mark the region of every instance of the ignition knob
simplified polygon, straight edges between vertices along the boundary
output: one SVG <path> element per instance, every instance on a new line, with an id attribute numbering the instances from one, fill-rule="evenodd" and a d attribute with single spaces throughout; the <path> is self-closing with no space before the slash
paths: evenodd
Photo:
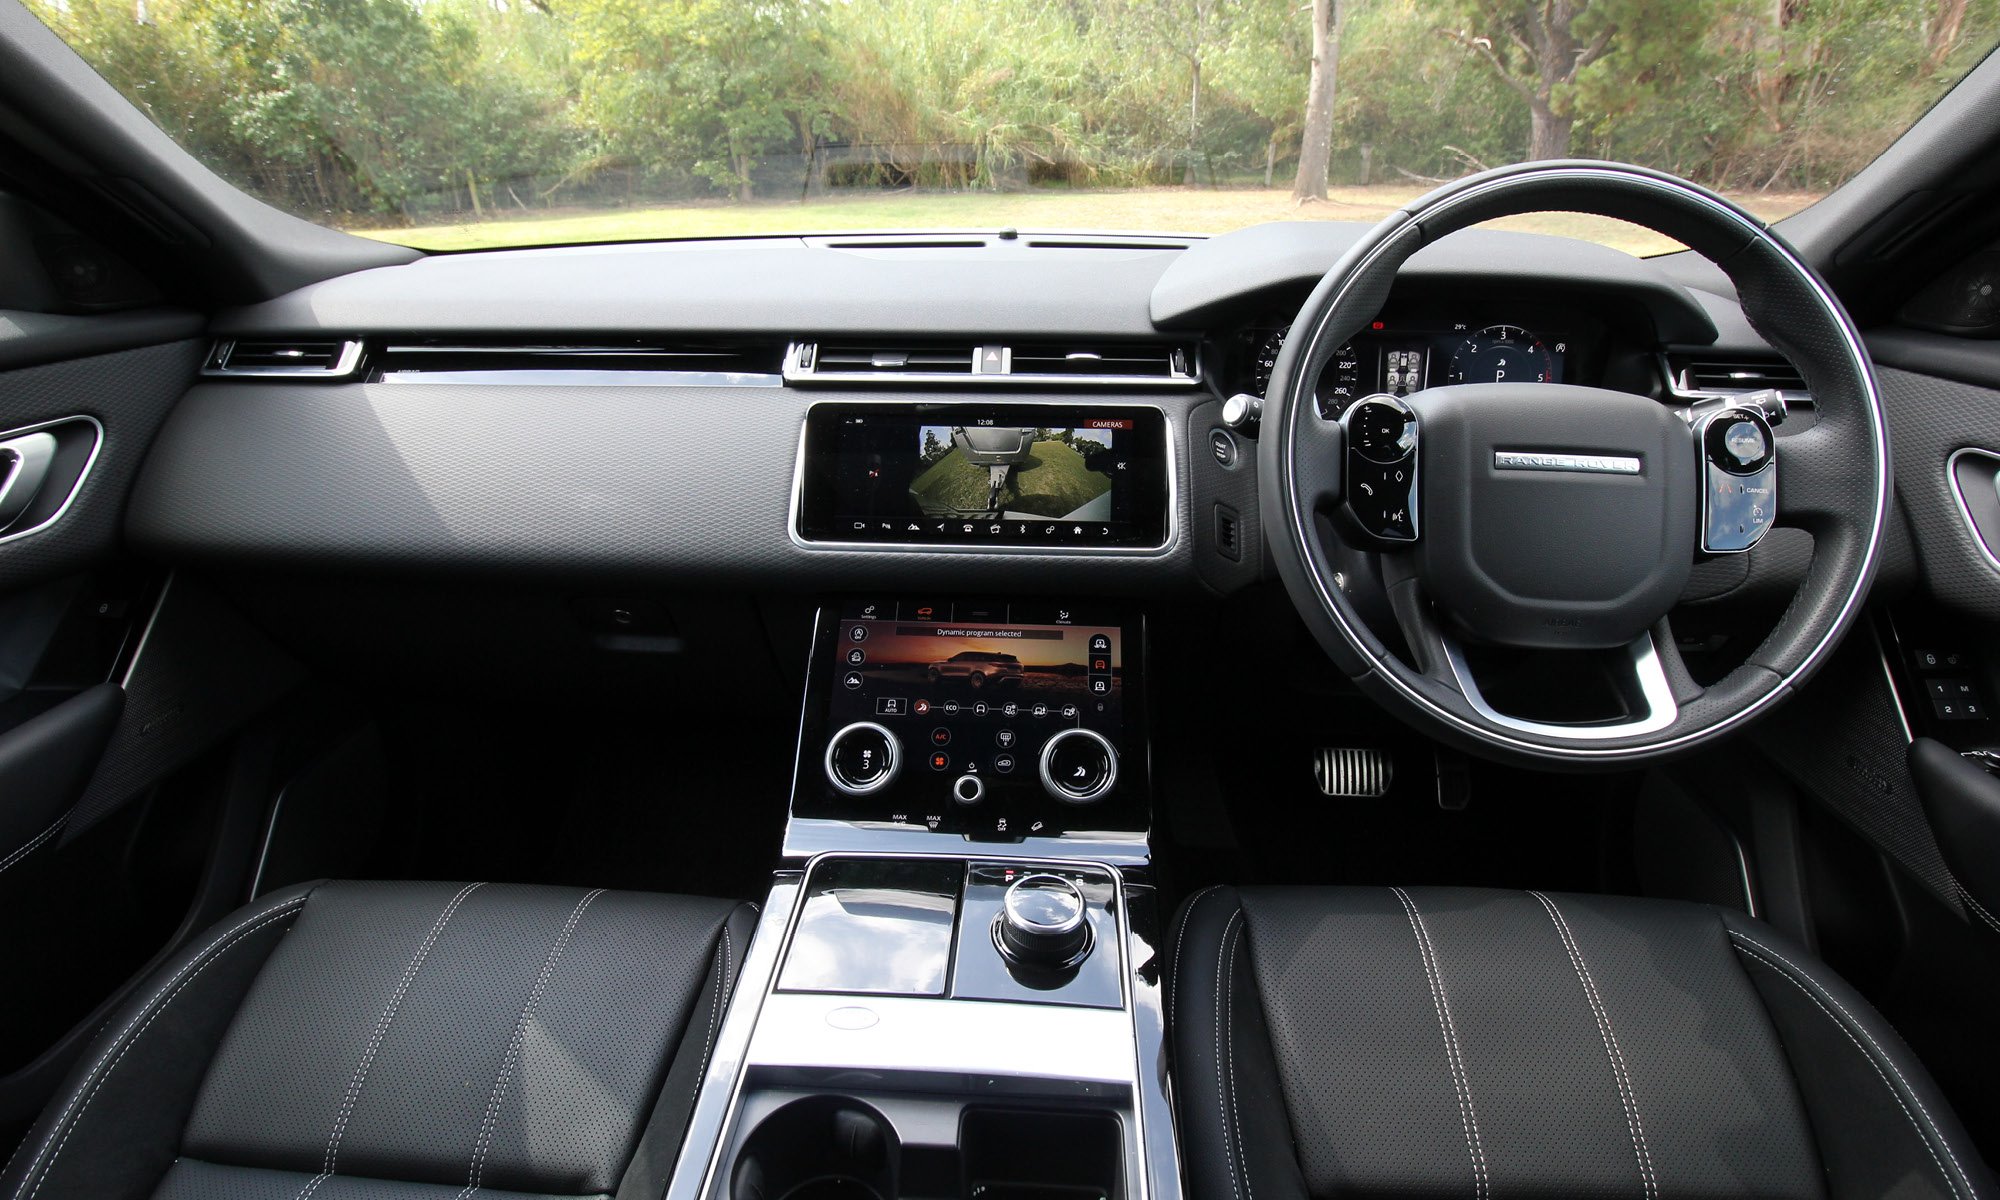
<path id="1" fill-rule="evenodd" d="M 1023 877 L 1010 886 L 1004 895 L 1001 913 L 995 924 L 995 944 L 1005 959 L 1022 966 L 1058 971 L 1076 967 L 1090 954 L 1092 937 L 1086 900 L 1075 884 L 1057 875 L 1037 872 Z"/>

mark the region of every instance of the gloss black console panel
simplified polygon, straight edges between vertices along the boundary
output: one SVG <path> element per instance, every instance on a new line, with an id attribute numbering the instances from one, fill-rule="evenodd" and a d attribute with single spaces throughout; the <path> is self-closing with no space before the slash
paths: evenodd
<path id="1" fill-rule="evenodd" d="M 999 844 L 1113 833 L 1142 838 L 1149 824 L 1142 619 L 1127 610 L 1037 602 L 885 598 L 826 605 L 818 618 L 792 798 L 793 821 L 833 821 L 876 830 L 926 831 Z"/>

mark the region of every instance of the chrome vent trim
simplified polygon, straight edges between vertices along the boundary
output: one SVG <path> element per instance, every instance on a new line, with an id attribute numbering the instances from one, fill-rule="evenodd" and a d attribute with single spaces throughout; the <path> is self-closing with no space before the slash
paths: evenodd
<path id="1" fill-rule="evenodd" d="M 1191 387 L 1201 382 L 1199 350 L 1178 343 L 1080 342 L 1069 343 L 881 344 L 794 342 L 787 349 L 782 373 L 788 383 L 1044 384 L 1131 387 Z"/>
<path id="2" fill-rule="evenodd" d="M 1800 372 L 1788 361 L 1778 355 L 1712 355 L 1670 353 L 1661 356 L 1659 361 L 1667 389 L 1674 398 L 1693 401 L 1731 397 L 1762 390 L 1777 390 L 1788 406 L 1813 407 L 1815 402 Z"/>
<path id="3" fill-rule="evenodd" d="M 210 377 L 268 377 L 346 379 L 358 372 L 364 344 L 356 339 L 302 339 L 223 339 L 217 341 L 202 369 L 202 375 Z"/>

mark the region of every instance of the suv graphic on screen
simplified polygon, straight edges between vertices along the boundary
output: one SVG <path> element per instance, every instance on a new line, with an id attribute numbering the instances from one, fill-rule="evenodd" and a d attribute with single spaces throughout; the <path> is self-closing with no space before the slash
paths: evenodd
<path id="1" fill-rule="evenodd" d="M 1022 667 L 1017 657 L 1007 653 L 967 650 L 930 664 L 927 669 L 927 677 L 933 684 L 948 680 L 961 680 L 973 688 L 1019 683 L 1022 677 Z"/>

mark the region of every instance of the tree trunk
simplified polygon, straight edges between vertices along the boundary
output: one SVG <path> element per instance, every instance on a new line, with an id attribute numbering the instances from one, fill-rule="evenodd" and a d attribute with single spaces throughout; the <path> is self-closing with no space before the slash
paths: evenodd
<path id="1" fill-rule="evenodd" d="M 1546 99 L 1531 100 L 1531 140 L 1528 158 L 1532 161 L 1562 159 L 1570 157 L 1571 137 L 1574 118 L 1566 114 L 1557 114 Z"/>
<path id="2" fill-rule="evenodd" d="M 1967 7 L 1966 0 L 1939 0 L 1927 31 L 1927 69 L 1933 73 L 1940 69 L 1959 42 Z"/>
<path id="3" fill-rule="evenodd" d="M 1267 138 L 1266 155 L 1266 162 L 1264 174 L 1264 187 L 1268 189 L 1273 186 L 1274 176 L 1276 136 L 1275 132 Z"/>
<path id="4" fill-rule="evenodd" d="M 1187 137 L 1187 156 L 1183 182 L 1185 186 L 1194 186 L 1198 183 L 1197 166 L 1200 126 L 1200 107 L 1202 80 L 1202 66 L 1198 56 L 1191 60 L 1191 74 L 1189 115 Z"/>
<path id="5" fill-rule="evenodd" d="M 1313 39 L 1312 65 L 1299 163 L 1292 195 L 1295 202 L 1324 201 L 1327 197 L 1327 176 L 1330 163 L 1334 100 L 1336 94 L 1340 23 L 1339 0 L 1312 0 Z"/>

